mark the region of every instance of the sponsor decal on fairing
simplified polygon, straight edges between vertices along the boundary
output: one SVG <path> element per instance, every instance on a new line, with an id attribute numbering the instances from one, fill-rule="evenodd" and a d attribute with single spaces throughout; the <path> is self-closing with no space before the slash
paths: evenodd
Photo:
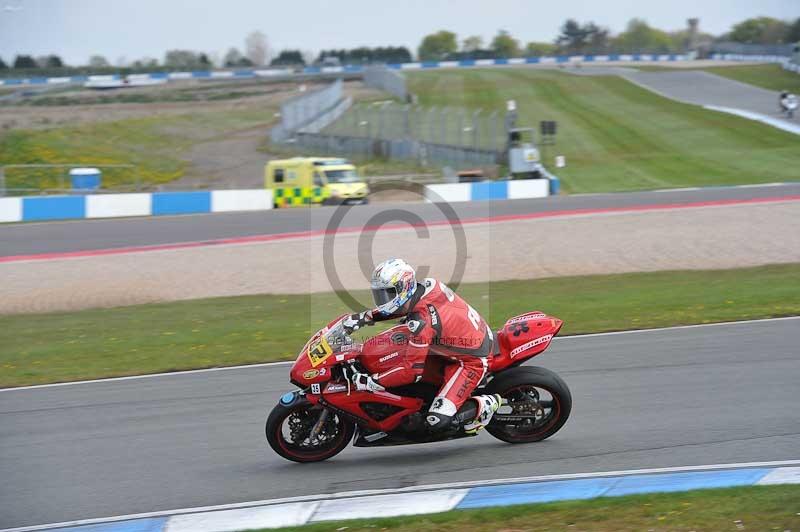
<path id="1" fill-rule="evenodd" d="M 554 335 L 550 334 L 535 339 L 513 349 L 510 353 L 510 358 L 514 358 L 521 353 L 530 349 L 534 347 L 550 341 Z"/>
<path id="2" fill-rule="evenodd" d="M 535 312 L 531 313 L 524 314 L 510 319 L 506 322 L 509 325 L 520 322 L 532 320 L 545 318 L 546 314 L 539 312 Z"/>
<path id="3" fill-rule="evenodd" d="M 400 355 L 397 351 L 383 357 L 379 358 L 379 363 L 382 363 L 387 361 Z"/>

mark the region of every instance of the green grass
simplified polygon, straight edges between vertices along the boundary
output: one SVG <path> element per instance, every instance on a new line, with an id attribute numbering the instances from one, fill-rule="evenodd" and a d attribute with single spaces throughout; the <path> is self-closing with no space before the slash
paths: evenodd
<path id="1" fill-rule="evenodd" d="M 275 108 L 265 105 L 256 110 L 250 109 L 198 112 L 182 115 L 162 115 L 39 130 L 13 130 L 0 134 L 0 160 L 4 164 L 133 164 L 137 170 L 104 170 L 103 187 L 110 188 L 133 185 L 137 182 L 154 185 L 169 182 L 183 175 L 186 163 L 181 156 L 196 143 L 222 137 L 228 132 L 263 125 L 265 130 L 274 119 Z M 20 188 L 42 189 L 59 188 L 59 176 L 64 176 L 64 170 L 28 169 L 6 169 L 6 185 L 9 189 Z"/>
<path id="2" fill-rule="evenodd" d="M 481 532 L 489 530 L 512 532 L 553 530 L 613 532 L 622 531 L 666 531 L 670 530 L 725 531 L 782 531 L 797 530 L 800 525 L 800 485 L 779 485 L 775 486 L 757 486 L 642 495 L 490 508 L 474 510 L 459 510 L 431 515 L 329 522 L 297 527 L 279 529 L 283 531 L 314 532 L 345 530 L 349 532 L 384 530 L 395 532 L 439 531 L 446 532 Z"/>
<path id="3" fill-rule="evenodd" d="M 269 295 L 220 298 L 52 314 L 0 316 L 0 388 L 13 386 L 292 359 L 313 331 L 346 310 L 334 293 L 296 296 Z M 730 270 L 641 273 L 471 284 L 460 287 L 458 292 L 497 328 L 509 317 L 531 310 L 541 310 L 565 320 L 562 334 L 572 334 L 795 315 L 800 314 L 800 264 Z M 361 292 L 358 299 L 365 302 L 369 296 Z"/>
<path id="4" fill-rule="evenodd" d="M 497 68 L 409 73 L 410 90 L 418 95 L 422 105 L 464 107 L 470 109 L 503 110 L 508 99 L 516 100 L 519 112 L 518 125 L 538 127 L 539 121 L 547 119 L 558 121 L 557 145 L 543 148 L 544 160 L 551 165 L 555 155 L 566 155 L 568 167 L 557 171 L 565 191 L 573 193 L 623 191 L 695 186 L 730 185 L 796 180 L 800 159 L 796 136 L 757 122 L 666 99 L 615 76 L 579 76 L 555 71 Z"/>

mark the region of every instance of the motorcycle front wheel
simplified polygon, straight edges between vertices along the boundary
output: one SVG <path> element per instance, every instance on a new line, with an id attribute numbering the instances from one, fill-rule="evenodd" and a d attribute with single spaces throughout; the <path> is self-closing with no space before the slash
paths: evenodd
<path id="1" fill-rule="evenodd" d="M 323 461 L 341 452 L 350 442 L 354 434 L 355 426 L 352 422 L 333 412 L 312 404 L 304 398 L 299 397 L 292 404 L 287 406 L 280 403 L 274 408 L 268 417 L 265 429 L 266 437 L 272 449 L 281 456 L 289 460 L 302 463 Z"/>
<path id="2" fill-rule="evenodd" d="M 520 366 L 505 371 L 493 379 L 486 387 L 486 393 L 496 393 L 502 396 L 506 401 L 494 415 L 486 430 L 496 438 L 511 443 L 524 443 L 540 441 L 552 436 L 566 423 L 572 409 L 572 396 L 566 384 L 556 373 L 544 368 L 531 366 Z"/>

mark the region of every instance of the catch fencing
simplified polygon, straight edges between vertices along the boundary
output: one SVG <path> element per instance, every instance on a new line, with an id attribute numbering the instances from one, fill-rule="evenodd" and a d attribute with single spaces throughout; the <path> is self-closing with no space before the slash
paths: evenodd
<path id="1" fill-rule="evenodd" d="M 480 109 L 474 110 L 452 107 L 427 107 L 416 105 L 398 104 L 394 102 L 377 102 L 354 105 L 341 118 L 330 125 L 324 132 L 328 134 L 383 140 L 411 139 L 428 143 L 439 144 L 473 149 L 502 150 L 506 140 L 504 120 L 506 115 L 497 111 L 490 112 Z"/>
<path id="2" fill-rule="evenodd" d="M 280 113 L 281 123 L 273 128 L 270 134 L 273 142 L 284 142 L 291 138 L 298 130 L 316 123 L 316 128 L 320 129 L 331 121 L 325 122 L 326 117 L 334 117 L 336 112 L 340 115 L 343 111 L 343 101 L 348 101 L 343 96 L 343 84 L 341 79 L 337 79 L 335 82 L 321 89 L 299 95 L 281 104 Z"/>
<path id="3" fill-rule="evenodd" d="M 405 78 L 397 72 L 389 69 L 383 65 L 378 65 L 365 68 L 363 75 L 363 81 L 366 86 L 386 92 L 397 98 L 402 102 L 412 103 L 413 98 L 407 89 Z"/>
<path id="4" fill-rule="evenodd" d="M 506 146 L 505 115 L 497 111 L 491 112 L 448 107 L 425 107 L 386 101 L 358 104 L 342 112 L 343 105 L 334 106 L 334 110 L 322 116 L 327 127 L 317 127 L 317 123 L 300 128 L 284 142 L 298 151 L 359 158 L 415 161 L 422 165 L 449 165 L 456 168 L 494 165 L 501 161 Z"/>
<path id="5" fill-rule="evenodd" d="M 423 166 L 432 165 L 450 165 L 458 168 L 468 166 L 486 166 L 498 164 L 502 153 L 492 149 L 463 147 L 409 139 L 384 139 L 299 132 L 292 141 L 296 148 L 311 152 L 339 156 L 345 155 L 368 159 L 378 158 L 392 160 L 413 160 Z"/>

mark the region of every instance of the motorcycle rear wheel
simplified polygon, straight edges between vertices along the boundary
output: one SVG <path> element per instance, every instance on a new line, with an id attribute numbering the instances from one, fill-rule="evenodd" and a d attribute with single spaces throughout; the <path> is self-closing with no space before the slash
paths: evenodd
<path id="1" fill-rule="evenodd" d="M 311 429 L 323 413 L 323 408 L 314 405 L 304 398 L 297 398 L 294 403 L 288 406 L 279 403 L 272 411 L 267 419 L 265 429 L 266 437 L 272 449 L 279 455 L 289 460 L 302 463 L 323 461 L 334 456 L 343 450 L 351 442 L 356 426 L 349 420 L 328 410 L 328 418 L 323 425 L 316 442 L 308 441 Z"/>
<path id="2" fill-rule="evenodd" d="M 508 406 L 502 408 L 496 413 L 486 429 L 494 437 L 510 443 L 526 443 L 540 441 L 552 436 L 566 423 L 572 409 L 572 398 L 568 386 L 557 374 L 544 368 L 531 366 L 520 366 L 506 371 L 494 378 L 486 387 L 486 393 L 497 393 L 508 401 Z M 509 407 L 513 410 L 509 413 L 500 413 Z M 509 419 L 516 417 L 521 419 Z"/>

